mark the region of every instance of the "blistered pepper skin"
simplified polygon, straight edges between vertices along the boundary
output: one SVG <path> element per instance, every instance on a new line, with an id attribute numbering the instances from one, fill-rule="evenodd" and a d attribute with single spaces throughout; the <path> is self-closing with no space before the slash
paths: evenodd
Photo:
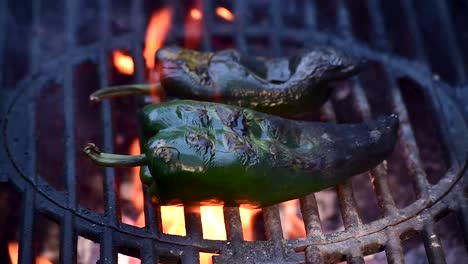
<path id="1" fill-rule="evenodd" d="M 142 167 L 141 173 L 142 181 L 149 186 L 155 202 L 161 205 L 188 205 L 221 204 L 227 206 L 248 205 L 252 207 L 263 207 L 303 196 L 335 185 L 353 175 L 365 172 L 383 161 L 392 151 L 397 139 L 398 118 L 394 115 L 379 118 L 373 121 L 357 124 L 316 123 L 290 120 L 250 110 L 222 104 L 191 101 L 175 101 L 166 103 L 146 106 L 142 112 L 143 128 L 147 137 L 143 150 L 147 161 L 147 167 Z"/>
<path id="2" fill-rule="evenodd" d="M 349 78 L 358 72 L 362 63 L 338 50 L 329 47 L 312 50 L 291 58 L 281 58 L 271 59 L 245 56 L 235 50 L 225 50 L 217 52 L 202 52 L 176 47 L 160 48 L 156 54 L 156 69 L 162 86 L 167 95 L 183 99 L 213 102 L 221 102 L 231 105 L 249 108 L 258 111 L 292 118 L 296 115 L 307 112 L 316 111 L 328 98 L 332 91 L 330 82 Z"/>

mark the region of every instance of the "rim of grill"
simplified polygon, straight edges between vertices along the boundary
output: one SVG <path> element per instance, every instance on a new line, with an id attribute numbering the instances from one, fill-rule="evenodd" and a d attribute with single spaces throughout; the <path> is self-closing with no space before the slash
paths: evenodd
<path id="1" fill-rule="evenodd" d="M 466 122 L 446 92 L 448 84 L 433 80 L 431 72 L 424 65 L 389 55 L 390 45 L 387 40 L 380 7 L 377 1 L 369 1 L 369 14 L 372 21 L 372 49 L 354 39 L 347 7 L 340 1 L 337 10 L 338 37 L 317 31 L 313 3 L 306 2 L 306 28 L 286 30 L 281 21 L 279 2 L 270 3 L 268 12 L 273 28 L 283 29 L 263 31 L 261 27 L 251 26 L 244 31 L 243 15 L 247 6 L 246 1 L 234 1 L 234 15 L 238 18 L 231 28 L 212 26 L 217 23 L 208 17 L 203 20 L 202 50 L 211 50 L 211 36 L 232 36 L 239 50 L 247 51 L 246 38 L 262 36 L 269 39 L 273 55 L 281 54 L 281 41 L 288 39 L 303 43 L 312 42 L 332 45 L 368 59 L 381 62 L 385 67 L 385 78 L 390 87 L 393 110 L 399 115 L 401 121 L 400 136 L 405 148 L 405 160 L 415 172 L 415 181 L 420 197 L 408 207 L 397 209 L 386 181 L 385 163 L 371 170 L 378 201 L 384 212 L 384 218 L 363 225 L 357 211 L 349 181 L 337 187 L 345 230 L 327 234 L 322 233 L 314 194 L 301 198 L 301 207 L 307 234 L 305 239 L 283 240 L 278 205 L 263 209 L 268 240 L 249 242 L 242 239 L 239 211 L 234 208 L 224 208 L 227 236 L 227 241 L 205 240 L 202 236 L 200 216 L 185 209 L 187 237 L 162 234 L 160 223 L 145 189 L 145 228 L 139 228 L 119 222 L 117 210 L 117 198 L 113 188 L 116 179 L 112 169 L 106 169 L 104 177 L 104 216 L 77 205 L 76 191 L 75 154 L 74 135 L 72 71 L 75 64 L 88 60 L 98 63 L 101 87 L 109 86 L 106 76 L 108 66 L 107 53 L 117 48 L 130 50 L 135 63 L 135 82 L 145 82 L 141 43 L 144 37 L 142 1 L 134 1 L 130 12 L 134 19 L 133 32 L 117 37 L 111 36 L 109 25 L 109 1 L 100 1 L 99 31 L 101 40 L 87 46 L 78 46 L 74 37 L 76 26 L 76 2 L 66 0 L 66 52 L 54 60 L 40 65 L 37 39 L 33 38 L 31 45 L 31 73 L 17 85 L 17 90 L 8 102 L 1 134 L 5 154 L 12 163 L 5 165 L 19 173 L 5 175 L 23 194 L 20 261 L 31 262 L 33 212 L 41 212 L 60 223 L 61 233 L 60 261 L 67 262 L 76 254 L 77 234 L 101 243 L 100 258 L 111 263 L 116 261 L 116 247 L 149 263 L 158 256 L 180 256 L 183 263 L 197 263 L 199 251 L 222 253 L 216 259 L 225 263 L 238 263 L 250 256 L 264 261 L 272 257 L 275 261 L 292 262 L 303 261 L 303 257 L 295 251 L 305 251 L 305 260 L 310 263 L 333 262 L 345 258 L 351 263 L 362 263 L 363 256 L 386 250 L 388 259 L 397 262 L 403 259 L 401 236 L 411 231 L 422 231 L 428 255 L 436 262 L 442 262 L 444 254 L 440 247 L 431 246 L 433 242 L 441 243 L 434 231 L 434 220 L 449 211 L 456 211 L 463 215 L 463 225 L 467 227 L 466 203 L 462 182 L 465 181 L 468 143 Z M 35 173 L 34 121 L 22 125 L 15 120 L 34 120 L 36 96 L 50 79 L 58 81 L 64 89 L 65 143 L 65 184 L 67 192 L 58 192 Z M 408 77 L 418 83 L 428 93 L 436 111 L 438 123 L 450 158 L 450 165 L 446 175 L 435 186 L 428 183 L 405 105 L 396 83 L 400 77 Z M 371 118 L 371 110 L 359 77 L 351 82 L 356 110 L 364 120 Z M 110 103 L 102 102 L 103 150 L 113 151 Z M 420 35 L 410 14 L 410 30 L 416 47 L 418 60 L 426 63 Z M 31 158 L 28 164 L 19 164 L 15 161 L 25 151 L 11 148 L 12 144 L 26 147 Z M 11 132 L 24 130 L 31 131 L 25 142 L 13 140 Z M 457 58 L 457 45 L 453 38 L 454 33 L 447 28 L 452 58 Z M 456 76 L 460 80 L 466 80 L 463 63 L 455 59 Z M 323 114 L 330 120 L 336 119 L 330 102 L 323 107 Z M 204 1 L 203 14 L 213 14 L 213 1 Z M 33 7 L 33 27 L 37 23 L 39 7 L 37 3 Z M 23 100 L 30 100 L 25 112 L 17 108 Z M 184 36 L 173 36 L 168 37 L 167 43 Z M 409 14 L 414 11 L 404 3 L 405 12 Z M 440 12 L 446 12 L 445 3 L 437 3 L 442 7 Z M 180 27 L 175 33 L 184 33 Z M 176 2 L 174 9 L 181 6 Z"/>

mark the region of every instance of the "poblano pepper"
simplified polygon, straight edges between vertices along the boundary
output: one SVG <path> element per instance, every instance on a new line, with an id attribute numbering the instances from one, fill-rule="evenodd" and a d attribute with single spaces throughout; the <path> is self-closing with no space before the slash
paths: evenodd
<path id="1" fill-rule="evenodd" d="M 192 101 L 174 101 L 166 103 L 147 105 L 142 112 L 142 121 L 146 139 L 142 154 L 138 156 L 119 155 L 103 153 L 90 143 L 84 150 L 90 158 L 104 166 L 143 166 L 141 173 L 142 182 L 150 187 L 150 192 L 156 202 L 161 205 L 195 205 L 222 204 L 226 206 L 234 206 L 245 204 L 255 207 L 267 206 L 306 195 L 337 184 L 353 175 L 365 172 L 380 163 L 391 153 L 397 139 L 398 119 L 396 115 L 385 116 L 369 122 L 352 124 L 317 123 L 291 120 L 229 105 Z"/>
<path id="2" fill-rule="evenodd" d="M 219 102 L 248 108 L 267 113 L 283 116 L 292 117 L 296 114 L 318 110 L 323 103 L 327 100 L 332 91 L 332 82 L 348 78 L 357 73 L 362 63 L 338 50 L 328 47 L 314 49 L 290 58 L 281 58 L 269 59 L 261 57 L 253 57 L 244 55 L 234 50 L 226 50 L 215 52 L 202 52 L 176 47 L 167 47 L 158 50 L 156 56 L 156 71 L 161 82 L 152 86 L 154 93 L 158 94 L 164 93 L 169 96 L 200 101 Z M 151 85 L 131 85 L 102 89 L 91 95 L 91 100 L 96 101 L 109 97 L 133 94 L 148 94 L 151 90 Z"/>

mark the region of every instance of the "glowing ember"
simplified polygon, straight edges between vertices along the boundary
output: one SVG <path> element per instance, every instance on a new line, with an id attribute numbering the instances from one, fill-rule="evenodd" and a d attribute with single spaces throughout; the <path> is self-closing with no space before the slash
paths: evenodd
<path id="1" fill-rule="evenodd" d="M 254 216 L 262 211 L 260 210 L 262 209 L 252 209 L 242 208 L 241 206 L 240 211 L 241 222 L 242 224 L 243 236 L 244 240 L 249 241 L 253 241 L 255 240 L 255 236 L 254 229 L 255 231 L 254 222 Z"/>
<path id="2" fill-rule="evenodd" d="M 19 249 L 18 242 L 14 241 L 15 242 L 9 242 L 8 245 L 8 251 L 10 258 L 12 264 L 18 264 L 18 255 Z M 52 260 L 51 262 L 47 257 L 41 256 L 37 256 L 36 259 L 35 263 L 38 264 L 52 264 Z"/>
<path id="3" fill-rule="evenodd" d="M 154 64 L 155 54 L 158 49 L 162 46 L 167 35 L 170 29 L 172 18 L 172 11 L 168 6 L 158 11 L 153 14 L 148 25 L 146 34 L 144 56 L 146 64 L 149 69 L 154 69 Z"/>
<path id="4" fill-rule="evenodd" d="M 121 73 L 129 75 L 133 74 L 134 70 L 134 63 L 132 58 L 128 55 L 119 50 L 117 50 L 113 52 L 113 63 L 120 73 Z"/>
<path id="5" fill-rule="evenodd" d="M 195 20 L 201 20 L 203 16 L 202 15 L 201 11 L 199 9 L 193 8 L 190 11 L 190 16 Z"/>
<path id="6" fill-rule="evenodd" d="M 306 236 L 304 223 L 298 214 L 299 205 L 299 201 L 300 200 L 296 199 L 285 202 L 281 204 L 281 208 L 280 215 L 282 224 L 283 234 L 284 239 L 292 239 L 303 238 Z"/>
<path id="7" fill-rule="evenodd" d="M 217 7 L 216 10 L 216 14 L 220 17 L 226 20 L 227 21 L 231 21 L 231 23 L 234 19 L 235 18 L 231 11 L 224 7 Z"/>

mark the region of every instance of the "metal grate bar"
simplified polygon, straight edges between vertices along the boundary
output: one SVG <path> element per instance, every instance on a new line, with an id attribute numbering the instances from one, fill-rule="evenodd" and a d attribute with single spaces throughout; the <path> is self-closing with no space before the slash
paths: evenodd
<path id="1" fill-rule="evenodd" d="M 320 251 L 317 247 L 312 246 L 308 246 L 305 250 L 305 259 L 307 264 L 320 264 L 325 263 L 325 262 L 322 255 Z"/>
<path id="2" fill-rule="evenodd" d="M 197 250 L 193 247 L 186 247 L 184 251 L 184 255 L 182 257 L 182 264 L 199 264 L 199 259 L 200 259 L 198 250 Z"/>
<path id="3" fill-rule="evenodd" d="M 388 169 L 387 169 L 386 160 L 384 163 L 380 164 L 375 168 L 370 171 L 371 174 L 374 180 L 373 185 L 375 189 L 377 199 L 379 204 L 384 210 L 384 216 L 389 216 L 397 214 L 397 209 L 393 198 L 391 194 L 391 191 L 388 185 L 387 175 Z"/>
<path id="4" fill-rule="evenodd" d="M 5 36 L 6 34 L 2 33 L 4 34 L 0 34 L 0 65 L 2 65 L 2 68 L 0 68 L 0 86 L 3 86 L 3 74 L 4 70 L 3 68 L 5 64 L 4 59 L 4 50 Z M 6 32 L 5 27 L 6 27 L 6 23 L 7 11 L 6 13 L 7 5 L 7 1 L 0 1 L 0 32 Z"/>
<path id="5" fill-rule="evenodd" d="M 403 104 L 403 102 L 400 90 L 393 84 L 391 90 L 391 94 L 392 96 L 394 109 L 397 113 L 399 117 L 400 121 L 400 131 L 401 135 L 402 143 L 404 143 L 404 150 L 405 160 L 407 164 L 409 170 L 416 178 L 416 183 L 421 197 L 427 197 L 429 185 L 427 178 L 426 173 L 422 166 L 422 163 L 417 145 L 409 119 L 406 107 Z"/>
<path id="6" fill-rule="evenodd" d="M 202 229 L 201 216 L 199 211 L 201 207 L 190 206 L 186 206 L 188 207 L 184 207 L 185 223 L 187 236 L 196 241 L 197 241 L 203 238 L 202 233 Z"/>
<path id="7" fill-rule="evenodd" d="M 385 246 L 385 250 L 387 258 L 389 264 L 401 264 L 405 263 L 404 256 L 400 240 L 396 233 L 391 228 L 387 230 L 386 234 L 388 238 L 388 239 Z"/>
<path id="8" fill-rule="evenodd" d="M 75 138 L 74 110 L 73 89 L 72 72 L 73 70 L 72 65 L 68 65 L 65 70 L 64 89 L 64 108 L 65 130 L 64 134 L 65 154 L 66 188 L 68 192 L 68 206 L 74 210 L 76 207 L 76 192 L 75 147 Z M 76 19 L 75 11 L 76 9 L 76 4 L 75 0 L 67 0 L 65 8 L 66 16 L 66 41 L 68 49 L 73 49 L 75 42 L 74 32 Z"/>
<path id="9" fill-rule="evenodd" d="M 283 246 L 282 242 L 283 238 L 283 235 L 279 210 L 279 205 L 274 205 L 262 209 L 264 219 L 265 223 L 265 231 L 267 239 L 271 240 L 273 241 L 273 245 L 275 249 L 275 253 L 276 259 L 282 258 L 283 250 Z"/>
<path id="10" fill-rule="evenodd" d="M 351 180 L 349 180 L 344 183 L 337 186 L 338 198 L 340 202 L 340 207 L 343 220 L 344 227 L 347 229 L 351 228 L 355 228 L 361 225 L 361 220 L 360 220 L 353 194 Z M 343 2 L 338 1 L 337 6 L 338 10 L 337 11 L 338 13 L 337 18 L 338 32 L 346 38 L 351 38 L 352 36 L 350 23 L 348 11 L 345 7 Z M 327 119 L 335 120 L 336 118 L 335 114 L 330 106 L 325 105 L 324 109 Z"/>
<path id="11" fill-rule="evenodd" d="M 145 225 L 150 231 L 153 236 L 158 235 L 158 230 L 163 230 L 159 227 L 161 227 L 161 218 L 156 216 L 156 212 L 159 212 L 159 210 L 155 210 L 150 197 L 147 186 L 143 186 L 144 198 L 144 207 Z M 141 45 L 141 43 L 135 40 L 132 44 L 131 54 L 134 61 L 135 69 L 134 78 L 135 76 L 135 83 L 145 83 L 145 63 L 142 56 L 143 52 Z M 133 29 L 137 34 L 139 36 L 143 36 L 143 28 L 144 30 L 143 19 L 140 14 L 144 14 L 143 9 L 143 4 L 141 0 L 132 2 L 131 10 L 133 25 Z"/>
<path id="12" fill-rule="evenodd" d="M 282 231 L 281 222 L 279 211 L 279 207 L 278 205 L 274 205 L 262 209 L 265 221 L 265 229 L 267 238 L 271 240 L 281 240 L 283 239 L 283 235 Z"/>
<path id="13" fill-rule="evenodd" d="M 429 263 L 434 264 L 439 264 L 446 263 L 445 259 L 444 254 L 440 240 L 438 236 L 434 231 L 434 224 L 431 218 L 425 221 L 422 234 L 425 248 L 428 257 Z"/>
<path id="14" fill-rule="evenodd" d="M 337 186 L 338 199 L 340 202 L 340 207 L 344 226 L 346 229 L 357 228 L 362 224 L 357 211 L 353 193 L 352 188 L 352 184 L 350 180 L 349 180 L 344 183 Z"/>
<path id="15" fill-rule="evenodd" d="M 356 205 L 353 194 L 351 180 L 347 180 L 346 182 L 338 185 L 337 188 L 338 199 L 339 201 L 341 213 L 343 220 L 344 226 L 346 229 L 355 228 L 361 225 L 361 221 L 358 214 Z M 326 119 L 330 121 L 336 121 L 336 115 L 334 111 L 330 102 L 329 102 L 322 107 L 322 112 Z"/>
<path id="16" fill-rule="evenodd" d="M 69 211 L 65 211 L 61 225 L 61 233 L 60 256 L 60 263 L 74 263 L 77 248 L 76 247 L 76 237 L 74 227 L 74 218 L 73 213 Z"/>
<path id="17" fill-rule="evenodd" d="M 390 35 L 385 33 L 384 17 L 381 11 L 380 2 L 375 0 L 368 0 L 368 14 L 373 28 L 372 32 L 372 43 L 376 48 L 381 49 L 386 51 L 390 51 L 390 40 L 386 37 Z"/>
<path id="18" fill-rule="evenodd" d="M 236 47 L 242 52 L 247 52 L 247 47 L 246 38 L 244 32 L 246 28 L 246 20 L 245 16 L 247 7 L 247 3 L 246 0 L 238 0 L 233 2 L 233 8 L 235 16 L 237 19 L 234 20 L 235 32 L 235 39 Z"/>
<path id="19" fill-rule="evenodd" d="M 351 19 L 350 18 L 349 13 L 345 5 L 344 0 L 337 0 L 337 21 L 338 33 L 346 39 L 349 40 L 353 38 L 352 29 L 351 22 L 350 24 Z"/>
<path id="20" fill-rule="evenodd" d="M 357 247 L 351 247 L 346 257 L 347 259 L 347 263 L 352 264 L 363 264 L 365 263 L 364 260 L 361 250 Z"/>
<path id="21" fill-rule="evenodd" d="M 101 235 L 100 248 L 100 259 L 102 263 L 116 263 L 117 261 L 117 251 L 114 246 L 113 235 L 113 229 L 108 227 L 103 229 L 103 231 Z"/>
<path id="22" fill-rule="evenodd" d="M 158 215 L 160 215 L 160 212 L 159 207 L 155 208 L 152 202 L 150 197 L 148 188 L 145 185 L 143 189 L 144 195 L 144 210 L 145 222 L 145 226 L 150 232 L 154 237 L 158 234 L 158 230 L 162 230 L 163 229 L 158 228 L 162 226 L 161 221 L 162 221 L 160 217 L 158 219 L 156 216 L 156 212 L 159 212 Z"/>
<path id="23" fill-rule="evenodd" d="M 151 240 L 145 240 L 145 242 L 144 242 L 140 252 L 141 258 L 141 263 L 146 264 L 154 264 L 158 258 L 157 252 L 155 249 Z"/>
<path id="24" fill-rule="evenodd" d="M 460 195 L 460 197 L 458 200 L 459 208 L 457 208 L 456 214 L 460 225 L 464 242 L 466 252 L 468 252 L 468 207 L 466 202 L 466 198 L 461 195 L 462 192 L 460 187 L 459 191 Z"/>
<path id="25" fill-rule="evenodd" d="M 32 263 L 32 254 L 33 228 L 35 216 L 35 193 L 32 187 L 28 186 L 25 190 L 23 194 L 22 209 L 22 213 L 19 244 L 19 252 L 18 263 Z"/>
<path id="26" fill-rule="evenodd" d="M 315 2 L 313 1 L 305 1 L 304 4 L 304 14 L 303 14 L 305 22 L 305 26 L 309 29 L 316 29 L 317 27 L 317 19 Z"/>
<path id="27" fill-rule="evenodd" d="M 309 239 L 319 238 L 323 237 L 320 219 L 319 215 L 317 203 L 314 192 L 304 197 L 300 198 L 301 211 L 305 227 L 306 234 Z M 315 11 L 316 9 L 314 1 L 305 1 L 304 14 L 306 26 L 308 30 L 312 31 L 316 30 L 317 24 Z"/>
<path id="28" fill-rule="evenodd" d="M 377 199 L 379 204 L 384 210 L 384 216 L 393 215 L 397 213 L 397 209 L 389 188 L 387 178 L 387 170 L 386 163 L 379 164 L 379 165 L 370 171 L 371 174 L 374 179 L 373 183 L 375 190 Z M 354 101 L 355 107 L 364 120 L 371 120 L 371 115 L 370 107 L 366 97 L 360 81 L 356 79 L 353 83 L 353 89 Z"/>
<path id="29" fill-rule="evenodd" d="M 241 241 L 243 238 L 242 225 L 240 216 L 240 212 L 238 207 L 224 207 L 224 215 L 226 231 L 227 235 L 227 239 L 231 241 Z"/>
<path id="30" fill-rule="evenodd" d="M 64 112 L 65 130 L 64 134 L 65 154 L 65 172 L 66 178 L 65 182 L 68 193 L 68 207 L 74 211 L 76 208 L 76 186 L 75 153 L 75 136 L 73 88 L 72 74 L 73 70 L 72 65 L 68 65 L 65 70 L 64 89 Z M 61 232 L 62 239 L 61 244 L 61 257 L 65 262 L 73 260 L 75 255 L 77 238 L 73 230 L 73 217 L 70 213 L 66 213 L 64 217 L 64 222 L 62 223 Z M 66 19 L 66 41 L 68 49 L 73 49 L 75 41 L 74 34 L 76 18 L 75 14 L 76 8 L 76 2 L 73 0 L 68 0 L 65 5 Z"/>
<path id="31" fill-rule="evenodd" d="M 213 5 L 212 1 L 208 0 L 204 0 L 202 4 L 203 15 L 202 26 L 202 36 L 201 34 L 202 42 L 202 50 L 208 51 L 213 49 L 212 48 L 211 33 L 211 29 L 214 28 L 213 14 L 212 9 L 213 11 Z"/>
<path id="32" fill-rule="evenodd" d="M 418 28 L 418 24 L 416 20 L 416 15 L 413 8 L 412 1 L 404 1 L 400 1 L 404 14 L 407 19 L 408 27 L 410 34 L 411 38 L 411 42 L 414 47 L 413 51 L 414 51 L 417 59 L 425 63 L 428 61 L 425 54 L 425 48 L 422 41 L 419 29 Z"/>
<path id="33" fill-rule="evenodd" d="M 31 51 L 29 64 L 31 68 L 30 69 L 30 70 L 33 74 L 38 69 L 39 55 L 40 54 L 39 43 L 37 33 L 39 32 L 40 28 L 40 21 L 41 1 L 32 1 L 32 22 L 31 31 L 32 39 L 30 45 L 30 51 Z"/>
<path id="34" fill-rule="evenodd" d="M 108 86 L 107 73 L 108 66 L 107 51 L 107 40 L 110 38 L 109 33 L 110 30 L 109 25 L 110 18 L 109 17 L 109 0 L 100 0 L 100 24 L 101 48 L 99 52 L 99 66 L 100 86 L 103 88 Z M 113 226 L 117 225 L 117 211 L 118 207 L 115 186 L 115 170 L 112 168 L 105 168 L 104 183 L 103 181 L 104 189 L 104 201 L 105 215 L 109 224 Z M 103 132 L 103 147 L 106 152 L 114 153 L 112 125 L 112 118 L 110 101 L 104 100 L 101 104 L 101 112 Z"/>
<path id="35" fill-rule="evenodd" d="M 318 211 L 318 207 L 314 192 L 300 199 L 301 210 L 305 226 L 306 234 L 309 239 L 319 238 L 323 236 L 322 233 L 321 225 Z"/>
<path id="36" fill-rule="evenodd" d="M 31 180 L 35 183 L 37 178 L 36 167 L 36 159 L 37 155 L 36 150 L 36 108 L 37 89 L 31 89 L 31 95 L 32 99 L 27 106 L 28 110 L 28 116 L 29 121 L 28 124 L 28 152 L 30 157 L 28 161 L 29 169 L 28 175 L 33 175 Z M 32 39 L 29 47 L 30 51 L 29 61 L 28 63 L 30 66 L 30 74 L 34 74 L 37 70 L 37 64 L 39 52 L 38 47 L 38 37 L 34 34 L 37 29 L 39 25 L 40 5 L 39 1 L 33 1 L 32 6 L 32 14 L 31 31 Z"/>
<path id="37" fill-rule="evenodd" d="M 405 160 L 410 171 L 415 177 L 417 187 L 421 197 L 427 197 L 428 193 L 429 184 L 427 180 L 426 173 L 422 166 L 422 162 L 420 157 L 419 152 L 409 119 L 408 114 L 401 95 L 394 78 L 386 68 L 384 72 L 386 81 L 390 84 L 390 87 L 394 111 L 396 111 L 399 116 L 400 122 L 400 130 L 402 142 L 404 146 L 404 150 Z M 369 2 L 369 9 L 373 11 L 369 13 L 373 30 L 375 32 L 374 37 L 380 36 L 385 34 L 385 30 L 382 18 L 381 8 L 378 1 L 373 0 Z M 373 39 L 373 43 L 386 51 L 390 50 L 390 46 L 389 42 L 383 42 L 379 39 Z"/>
<path id="38" fill-rule="evenodd" d="M 467 80 L 467 74 L 463 62 L 461 50 L 456 40 L 454 31 L 449 18 L 449 13 L 446 1 L 439 1 L 435 0 L 437 1 L 432 1 L 435 6 L 436 13 L 438 11 L 438 16 L 441 20 L 442 28 L 446 30 L 444 30 L 446 44 L 448 45 L 448 54 L 452 63 L 455 67 L 457 79 L 459 83 L 465 83 Z"/>
<path id="39" fill-rule="evenodd" d="M 270 28 L 271 29 L 269 33 L 271 46 L 270 49 L 272 51 L 272 55 L 275 56 L 279 56 L 281 53 L 281 45 L 279 32 L 283 32 L 282 16 L 281 18 L 280 8 L 280 4 L 281 2 L 277 0 L 273 0 L 268 3 L 270 3 L 269 8 L 269 13 L 270 19 L 272 22 L 272 24 Z"/>

